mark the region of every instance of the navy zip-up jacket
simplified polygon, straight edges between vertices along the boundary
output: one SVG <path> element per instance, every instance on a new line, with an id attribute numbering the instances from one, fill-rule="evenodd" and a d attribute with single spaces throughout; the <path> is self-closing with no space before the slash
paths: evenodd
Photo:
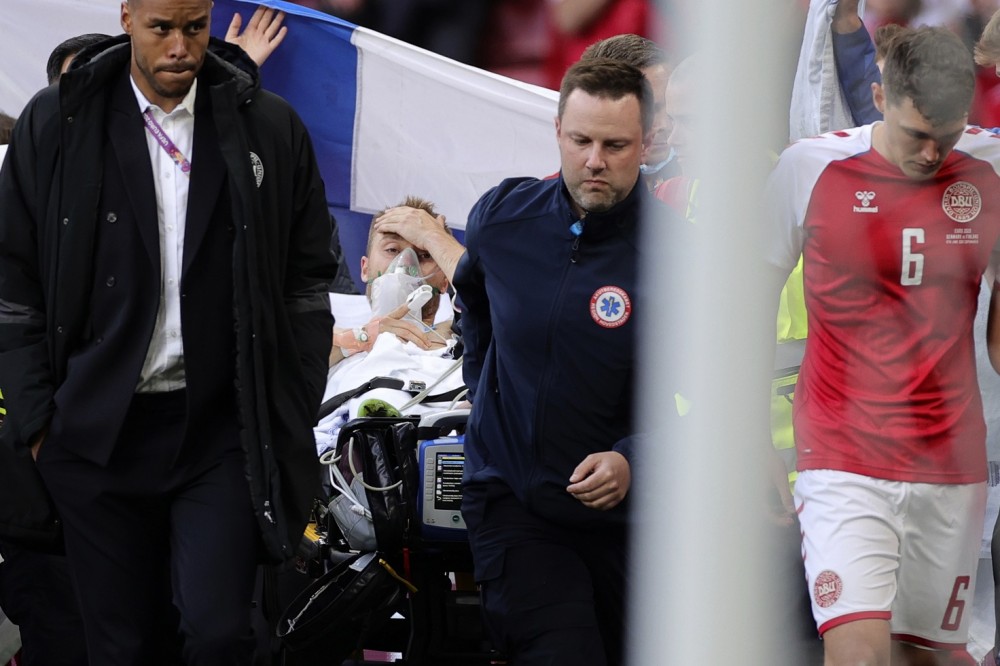
<path id="1" fill-rule="evenodd" d="M 478 506 L 484 489 L 499 482 L 510 488 L 527 509 L 558 524 L 583 525 L 625 521 L 628 499 L 609 511 L 590 510 L 566 491 L 572 471 L 588 454 L 615 450 L 634 463 L 633 380 L 640 318 L 645 302 L 638 284 L 641 206 L 658 206 L 639 181 L 626 199 L 604 214 L 587 214 L 579 237 L 571 230 L 577 219 L 571 208 L 562 177 L 546 180 L 529 178 L 507 179 L 484 195 L 471 210 L 466 231 L 467 252 L 457 267 L 454 282 L 464 309 L 465 377 L 474 405 L 466 433 L 465 510 Z"/>

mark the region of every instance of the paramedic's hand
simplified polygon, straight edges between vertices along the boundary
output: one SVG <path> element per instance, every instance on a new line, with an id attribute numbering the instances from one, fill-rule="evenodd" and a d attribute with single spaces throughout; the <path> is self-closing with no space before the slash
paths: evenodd
<path id="1" fill-rule="evenodd" d="M 776 506 L 772 506 L 768 516 L 772 522 L 780 526 L 791 526 L 795 521 L 795 514 L 794 503 L 789 489 L 788 472 L 782 459 L 773 447 L 769 447 L 769 451 L 766 455 L 767 472 L 770 483 L 777 492 L 779 502 Z"/>
<path id="2" fill-rule="evenodd" d="M 625 497 L 630 489 L 631 477 L 629 463 L 623 455 L 614 451 L 589 454 L 573 471 L 567 491 L 588 507 L 599 510 L 608 510 L 619 504 Z"/>
<path id="3" fill-rule="evenodd" d="M 244 50 L 257 65 L 261 66 L 281 43 L 285 38 L 288 28 L 281 25 L 285 16 L 283 12 L 261 6 L 259 6 L 252 16 L 244 32 L 240 34 L 242 19 L 239 13 L 235 13 L 228 28 L 225 38 L 226 42 L 237 45 Z"/>

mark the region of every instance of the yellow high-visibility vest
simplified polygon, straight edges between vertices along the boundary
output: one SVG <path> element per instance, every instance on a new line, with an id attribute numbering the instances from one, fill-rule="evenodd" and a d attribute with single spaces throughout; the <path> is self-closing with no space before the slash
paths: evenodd
<path id="1" fill-rule="evenodd" d="M 777 321 L 777 341 L 799 340 L 807 338 L 807 318 L 804 300 L 803 273 L 803 260 L 800 255 L 798 263 L 791 273 L 781 292 Z"/>

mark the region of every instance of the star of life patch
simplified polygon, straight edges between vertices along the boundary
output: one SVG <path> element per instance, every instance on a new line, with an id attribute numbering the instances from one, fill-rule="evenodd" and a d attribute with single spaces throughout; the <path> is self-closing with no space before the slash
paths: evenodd
<path id="1" fill-rule="evenodd" d="M 624 290 L 618 287 L 609 285 L 601 287 L 595 291 L 590 300 L 590 314 L 595 323 L 605 328 L 616 328 L 625 324 L 630 317 L 632 308 L 630 298 Z"/>

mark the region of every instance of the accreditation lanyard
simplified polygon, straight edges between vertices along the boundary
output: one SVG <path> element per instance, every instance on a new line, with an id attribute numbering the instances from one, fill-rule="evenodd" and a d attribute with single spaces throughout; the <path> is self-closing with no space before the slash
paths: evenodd
<path id="1" fill-rule="evenodd" d="M 172 140 L 165 132 L 161 126 L 155 119 L 148 108 L 143 114 L 145 124 L 150 133 L 186 176 L 190 177 L 191 164 Z"/>

